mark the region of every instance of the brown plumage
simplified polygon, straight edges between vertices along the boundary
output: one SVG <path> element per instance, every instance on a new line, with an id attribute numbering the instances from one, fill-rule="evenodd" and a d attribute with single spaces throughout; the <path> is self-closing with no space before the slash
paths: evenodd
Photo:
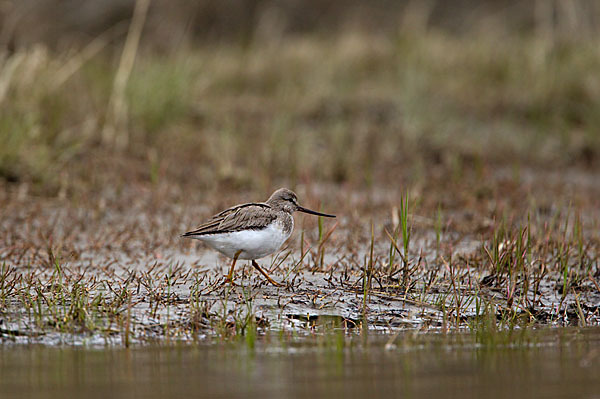
<path id="1" fill-rule="evenodd" d="M 239 231 L 250 229 L 252 230 L 264 228 L 275 220 L 278 217 L 271 207 L 265 203 L 249 203 L 235 206 L 225 210 L 214 216 L 194 230 L 186 233 L 182 236 L 186 237 L 210 234 L 215 234 Z"/>

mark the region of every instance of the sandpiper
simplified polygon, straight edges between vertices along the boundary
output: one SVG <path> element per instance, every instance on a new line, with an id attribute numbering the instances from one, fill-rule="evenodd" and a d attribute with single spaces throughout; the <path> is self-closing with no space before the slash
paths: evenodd
<path id="1" fill-rule="evenodd" d="M 187 232 L 182 236 L 201 240 L 224 255 L 233 259 L 226 281 L 233 282 L 233 273 L 237 259 L 251 260 L 253 267 L 263 274 L 270 283 L 276 286 L 282 286 L 275 281 L 257 264 L 255 260 L 275 253 L 290 236 L 293 230 L 294 224 L 292 213 L 298 211 L 310 214 L 327 217 L 334 217 L 336 216 L 310 210 L 299 205 L 296 194 L 290 190 L 283 187 L 274 192 L 266 202 L 240 204 L 220 212 L 194 230 Z"/>

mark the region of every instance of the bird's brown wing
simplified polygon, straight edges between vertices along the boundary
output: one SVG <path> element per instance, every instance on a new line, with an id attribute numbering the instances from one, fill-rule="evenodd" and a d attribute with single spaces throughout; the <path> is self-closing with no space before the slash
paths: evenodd
<path id="1" fill-rule="evenodd" d="M 262 229 L 274 220 L 276 216 L 272 209 L 269 205 L 261 203 L 249 203 L 235 206 L 225 210 L 214 216 L 194 230 L 182 235 L 185 237 L 232 232 L 249 229 Z"/>

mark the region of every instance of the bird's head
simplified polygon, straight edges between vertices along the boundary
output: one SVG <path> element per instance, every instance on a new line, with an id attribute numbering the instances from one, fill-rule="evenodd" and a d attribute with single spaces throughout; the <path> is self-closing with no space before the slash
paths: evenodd
<path id="1" fill-rule="evenodd" d="M 299 205 L 297 199 L 297 195 L 292 191 L 286 188 L 280 188 L 273 193 L 266 203 L 275 209 L 279 209 L 291 214 L 295 211 L 302 212 L 319 216 L 330 217 L 336 217 L 333 215 L 322 213 L 305 208 Z"/>

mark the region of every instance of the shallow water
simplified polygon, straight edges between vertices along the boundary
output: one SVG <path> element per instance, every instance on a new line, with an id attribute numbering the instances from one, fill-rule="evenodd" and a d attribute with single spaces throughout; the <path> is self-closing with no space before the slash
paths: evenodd
<path id="1" fill-rule="evenodd" d="M 114 348 L 90 348 L 7 345 L 0 347 L 0 398 L 25 397 L 62 398 L 67 397 L 134 397 L 157 398 L 178 396 L 211 397 L 367 397 L 388 395 L 407 397 L 513 397 L 600 398 L 600 328 L 579 329 L 569 328 L 477 334 L 465 333 L 403 333 L 395 337 L 370 333 L 366 336 L 358 333 L 347 334 L 341 331 L 311 337 L 263 336 L 254 341 L 245 340 L 233 342 L 202 342 L 194 345 L 144 346 L 130 349 Z"/>

